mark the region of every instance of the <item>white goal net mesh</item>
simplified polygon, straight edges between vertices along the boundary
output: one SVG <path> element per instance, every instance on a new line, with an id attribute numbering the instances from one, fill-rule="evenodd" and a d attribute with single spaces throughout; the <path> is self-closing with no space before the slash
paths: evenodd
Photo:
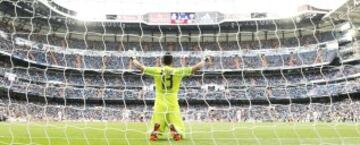
<path id="1" fill-rule="evenodd" d="M 182 118 L 186 124 L 184 144 L 223 144 L 229 143 L 240 144 L 244 143 L 257 144 L 358 144 L 360 133 L 360 102 L 359 98 L 360 86 L 359 15 L 359 2 L 350 0 L 336 10 L 324 14 L 314 13 L 304 14 L 284 19 L 257 19 L 248 21 L 226 22 L 214 25 L 149 25 L 141 23 L 97 22 L 82 21 L 62 15 L 58 11 L 72 16 L 72 12 L 51 1 L 46 5 L 41 1 L 20 0 L 22 1 L 0 0 L 0 121 L 8 121 L 0 124 L 0 144 L 148 144 L 148 132 L 154 125 L 150 124 L 156 93 L 153 78 L 143 74 L 135 68 L 129 59 L 134 56 L 146 66 L 161 66 L 161 56 L 170 51 L 174 58 L 173 67 L 186 67 L 193 66 L 208 54 L 212 59 L 200 71 L 182 80 L 178 96 Z M 169 136 L 162 141 L 166 143 L 174 144 Z M 182 19 L 176 19 L 173 23 L 184 23 Z"/>

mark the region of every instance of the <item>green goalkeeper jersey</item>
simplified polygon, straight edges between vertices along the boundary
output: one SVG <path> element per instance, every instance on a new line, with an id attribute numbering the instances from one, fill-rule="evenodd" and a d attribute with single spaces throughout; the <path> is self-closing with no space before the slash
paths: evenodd
<path id="1" fill-rule="evenodd" d="M 175 68 L 169 66 L 166 66 L 162 67 L 145 67 L 144 72 L 144 74 L 151 76 L 154 78 L 156 93 L 155 106 L 163 104 L 170 105 L 177 105 L 178 98 L 177 96 L 180 86 L 182 78 L 186 76 L 190 76 L 192 73 L 192 69 L 191 67 L 187 67 Z"/>

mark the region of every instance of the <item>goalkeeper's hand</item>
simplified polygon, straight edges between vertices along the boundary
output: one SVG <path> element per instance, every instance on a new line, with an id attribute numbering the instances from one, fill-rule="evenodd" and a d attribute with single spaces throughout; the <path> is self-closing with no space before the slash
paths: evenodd
<path id="1" fill-rule="evenodd" d="M 211 63 L 211 57 L 210 56 L 206 56 L 202 59 L 207 63 Z"/>
<path id="2" fill-rule="evenodd" d="M 128 49 L 128 55 L 130 58 L 130 60 L 136 60 L 136 52 L 135 51 L 130 49 L 129 51 Z"/>
<path id="3" fill-rule="evenodd" d="M 208 50 L 206 50 L 205 49 L 204 54 L 203 60 L 207 63 L 211 63 L 211 57 Z"/>

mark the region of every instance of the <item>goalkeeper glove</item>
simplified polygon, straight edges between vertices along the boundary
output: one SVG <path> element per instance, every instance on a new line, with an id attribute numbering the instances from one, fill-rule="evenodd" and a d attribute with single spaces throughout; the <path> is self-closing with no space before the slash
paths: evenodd
<path id="1" fill-rule="evenodd" d="M 205 62 L 210 62 L 211 60 L 210 56 L 206 56 L 204 59 Z"/>
<path id="2" fill-rule="evenodd" d="M 211 58 L 210 59 L 209 51 L 207 50 L 204 51 L 204 56 L 203 60 L 206 62 L 210 62 Z"/>
<path id="3" fill-rule="evenodd" d="M 130 60 L 136 60 L 136 58 L 137 57 L 134 56 L 130 57 Z"/>
<path id="4" fill-rule="evenodd" d="M 135 60 L 136 58 L 136 52 L 133 50 L 128 50 L 128 55 L 130 58 L 130 60 Z"/>

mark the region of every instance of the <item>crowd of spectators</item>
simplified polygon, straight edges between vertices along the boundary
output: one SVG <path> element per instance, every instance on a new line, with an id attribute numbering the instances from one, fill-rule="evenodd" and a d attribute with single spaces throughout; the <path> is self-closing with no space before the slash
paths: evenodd
<path id="1" fill-rule="evenodd" d="M 62 47 L 62 48 L 81 49 L 91 50 L 110 51 L 118 51 L 131 50 L 129 49 L 140 51 L 199 51 L 203 50 L 222 51 L 227 51 L 243 49 L 270 49 L 284 47 L 292 47 L 305 46 L 324 42 L 334 40 L 334 39 L 330 32 L 327 32 L 319 34 L 318 43 L 313 35 L 299 37 L 299 44 L 296 37 L 286 39 L 285 41 L 275 39 L 267 40 L 241 41 L 239 44 L 235 41 L 229 42 L 180 42 L 182 43 L 176 42 L 163 42 L 161 43 L 157 42 L 128 42 L 120 43 L 122 42 L 104 41 L 99 41 L 79 39 L 67 39 L 59 37 L 52 35 L 43 35 L 33 34 L 29 37 L 32 41 L 37 42 L 41 44 L 45 44 Z M 23 38 L 28 39 L 28 34 L 24 33 L 21 33 L 16 36 Z M 140 41 L 141 37 L 139 35 L 139 41 Z"/>
<path id="2" fill-rule="evenodd" d="M 292 67 L 318 64 L 329 63 L 336 57 L 337 49 L 331 49 L 319 47 L 318 43 L 330 41 L 332 37 L 328 32 L 319 34 L 317 39 L 312 35 L 295 38 L 290 38 L 282 41 L 285 43 L 280 45 L 278 40 L 258 40 L 249 42 L 245 41 L 240 43 L 236 42 L 209 42 L 193 43 L 187 42 L 177 43 L 167 42 L 169 43 L 147 42 L 142 43 L 130 42 L 119 43 L 104 41 L 86 41 L 73 39 L 65 40 L 54 35 L 41 35 L 20 29 L 13 33 L 13 28 L 2 25 L 4 34 L 8 38 L 0 37 L 1 50 L 7 52 L 20 59 L 27 59 L 39 64 L 64 67 L 69 68 L 94 69 L 100 70 L 133 69 L 129 62 L 129 56 L 124 54 L 127 50 L 134 50 L 145 53 L 137 57 L 145 64 L 152 66 L 158 65 L 161 54 L 155 52 L 156 56 L 150 54 L 154 51 L 172 51 L 179 53 L 189 51 L 203 51 L 207 50 L 214 51 L 221 51 L 221 53 L 216 52 L 214 56 L 213 63 L 207 66 L 205 70 L 242 69 L 280 69 L 286 67 Z M 201 59 L 202 55 L 193 55 L 183 54 L 182 56 L 176 55 L 174 66 L 186 66 L 194 64 Z M 270 49 L 260 51 L 249 51 L 261 48 L 286 48 L 288 47 L 293 49 Z M 224 51 L 225 50 L 239 51 L 237 53 Z M 116 52 L 109 52 L 106 50 L 116 50 Z M 91 51 L 95 49 L 107 51 Z M 300 45 L 296 41 L 301 40 Z M 291 45 L 285 44 L 289 42 Z"/>
<path id="3" fill-rule="evenodd" d="M 257 74 L 241 73 L 217 75 L 218 74 L 206 75 L 202 75 L 202 74 L 184 78 L 182 82 L 183 86 L 194 87 L 200 87 L 206 85 L 223 85 L 228 87 L 239 86 L 290 86 L 304 84 L 308 84 L 314 82 L 331 82 L 337 80 L 337 81 L 354 78 L 360 75 L 360 65 L 346 66 L 344 65 L 336 67 L 310 70 L 303 72 L 300 70 L 295 70 L 291 72 L 280 74 L 276 72 L 262 73 Z M 153 84 L 153 80 L 149 76 L 138 74 L 117 74 L 113 73 L 111 74 L 91 73 L 71 72 L 65 72 L 57 70 L 49 70 L 37 68 L 2 66 L 0 69 L 0 76 L 4 76 L 8 73 L 15 75 L 18 79 L 44 84 L 61 84 L 69 86 L 80 87 L 86 86 L 91 87 L 135 87 L 150 86 Z"/>
<path id="4" fill-rule="evenodd" d="M 265 52 L 245 52 L 241 53 L 237 52 L 227 52 L 217 53 L 213 52 L 213 60 L 210 64 L 206 66 L 205 70 L 243 69 L 278 69 L 298 67 L 302 67 L 328 64 L 337 57 L 337 49 L 332 49 L 313 47 L 308 49 L 286 50 L 282 51 L 272 50 L 268 50 Z M 81 51 L 83 52 L 57 49 L 47 49 L 45 50 L 32 48 L 27 46 L 14 44 L 10 41 L 2 39 L 4 40 L 0 40 L 2 44 L 1 50 L 10 54 L 15 58 L 26 59 L 35 63 L 47 66 L 52 66 L 66 68 L 84 69 L 109 70 L 133 69 L 130 62 L 129 54 L 125 53 L 96 53 L 93 51 Z M 200 61 L 203 56 L 200 54 L 194 54 L 190 55 L 186 53 L 176 52 L 174 66 L 178 67 L 181 66 L 187 66 L 192 65 Z M 153 53 L 149 52 L 138 56 L 140 61 L 149 66 L 155 66 L 159 64 L 161 53 Z"/>
<path id="5" fill-rule="evenodd" d="M 325 97 L 344 94 L 360 92 L 360 79 L 356 78 L 350 78 L 342 81 L 315 83 L 297 84 L 281 86 L 260 86 L 248 84 L 248 85 L 229 86 L 219 85 L 203 85 L 195 87 L 187 86 L 182 85 L 179 94 L 179 100 L 245 100 L 252 99 L 256 100 L 281 99 L 283 100 L 316 97 Z M 92 86 L 70 86 L 62 84 L 47 83 L 43 84 L 29 80 L 14 79 L 12 80 L 4 77 L 0 77 L 0 81 L 1 87 L 10 91 L 22 94 L 53 98 L 81 99 L 100 100 L 154 100 L 155 95 L 154 87 L 145 85 L 136 87 L 132 86 L 113 87 L 103 86 L 94 87 Z"/>
<path id="6" fill-rule="evenodd" d="M 97 40 L 91 40 L 87 38 L 88 34 L 85 34 L 79 38 L 71 38 L 71 34 L 80 34 L 74 30 L 69 30 L 66 35 L 58 35 L 46 33 L 41 33 L 14 26 L 0 22 L 0 30 L 14 36 L 32 41 L 42 45 L 50 45 L 65 48 L 95 50 L 116 51 L 122 51 L 132 49 L 139 51 L 197 51 L 206 50 L 221 51 L 245 49 L 267 49 L 272 48 L 295 47 L 304 46 L 329 41 L 336 40 L 331 31 L 313 34 L 313 30 L 309 35 L 301 35 L 288 38 L 282 38 L 280 37 L 268 39 L 264 34 L 256 33 L 257 36 L 246 36 L 254 38 L 253 40 L 241 41 L 239 43 L 235 41 L 225 42 L 216 42 L 216 37 L 214 37 L 214 42 L 165 42 L 142 42 L 144 36 L 151 36 L 151 34 L 147 34 L 145 33 L 141 35 L 131 34 L 131 37 L 138 37 L 139 42 L 124 42 L 124 43 L 107 40 L 102 41 L 104 36 L 109 36 L 98 33 L 94 33 L 92 37 L 97 37 Z M 120 34 L 125 36 L 121 40 L 127 41 L 127 34 Z"/>
<path id="7" fill-rule="evenodd" d="M 355 99 L 345 99 L 345 100 L 328 103 L 308 103 L 300 104 L 296 103 L 284 104 L 266 104 L 258 105 L 254 104 L 232 105 L 194 105 L 182 106 L 181 110 L 183 118 L 186 122 L 191 121 L 211 122 L 215 121 L 228 122 L 243 122 L 250 121 L 273 122 L 314 122 L 318 121 L 323 122 L 360 122 L 360 101 Z M 50 103 L 30 102 L 10 99 L 11 101 L 7 98 L 0 98 L 0 114 L 7 117 L 10 120 L 35 121 L 38 120 L 42 121 L 46 120 L 53 121 L 62 121 L 66 120 L 83 121 L 87 120 L 92 121 L 106 120 L 109 121 L 121 121 L 142 122 L 149 121 L 152 114 L 152 106 L 147 104 L 137 105 L 106 104 L 102 105 L 90 104 L 68 104 Z"/>

